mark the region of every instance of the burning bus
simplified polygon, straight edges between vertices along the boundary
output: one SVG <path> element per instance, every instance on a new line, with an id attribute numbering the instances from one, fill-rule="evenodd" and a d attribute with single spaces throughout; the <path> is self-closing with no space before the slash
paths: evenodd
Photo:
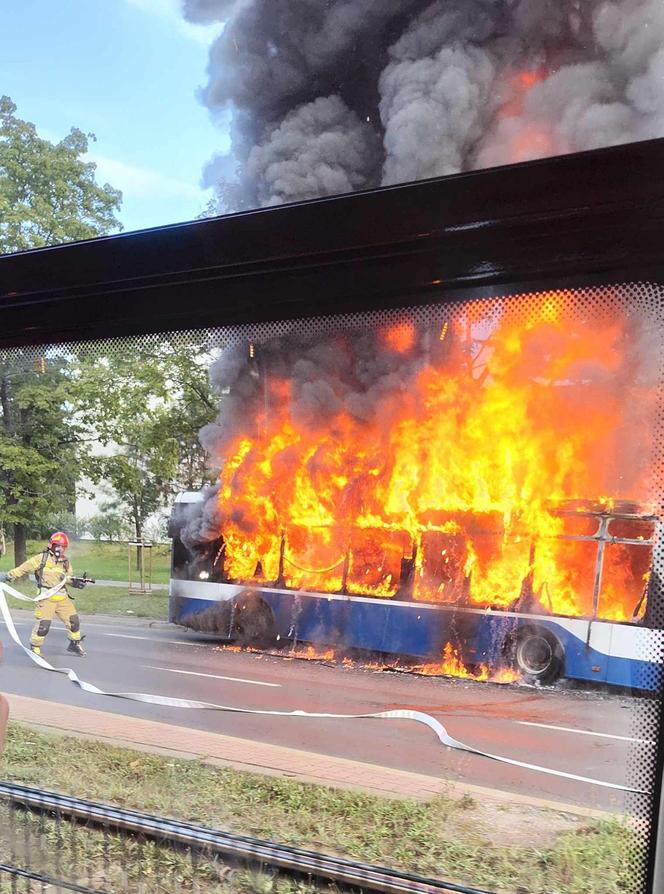
<path id="1" fill-rule="evenodd" d="M 218 484 L 204 494 L 181 494 L 172 513 L 171 621 L 255 646 L 297 641 L 436 663 L 442 670 L 480 679 L 524 679 L 548 684 L 563 676 L 649 690 L 658 686 L 659 664 L 648 658 L 662 638 L 655 621 L 660 597 L 659 577 L 652 569 L 659 538 L 654 469 L 658 460 L 654 424 L 660 411 L 661 289 L 653 286 L 623 285 L 464 299 L 451 303 L 252 327 L 226 337 L 210 373 L 220 399 L 219 417 L 200 434 L 213 464 L 220 468 Z"/>

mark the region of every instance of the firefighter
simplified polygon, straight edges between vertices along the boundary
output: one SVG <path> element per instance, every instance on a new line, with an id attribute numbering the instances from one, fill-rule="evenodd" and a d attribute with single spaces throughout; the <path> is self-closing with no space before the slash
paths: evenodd
<path id="1" fill-rule="evenodd" d="M 31 651 L 40 656 L 43 642 L 49 631 L 53 618 L 57 616 L 67 628 L 69 639 L 68 652 L 81 657 L 85 655 L 81 642 L 80 620 L 74 602 L 67 589 L 68 584 L 80 590 L 85 586 L 85 578 L 73 578 L 72 573 L 73 569 L 65 553 L 70 543 L 67 535 L 62 532 L 56 532 L 50 538 L 46 549 L 7 573 L 0 573 L 0 581 L 12 582 L 34 572 L 39 590 L 59 587 L 58 591 L 48 598 L 37 602 L 35 612 L 36 621 L 30 640 Z"/>

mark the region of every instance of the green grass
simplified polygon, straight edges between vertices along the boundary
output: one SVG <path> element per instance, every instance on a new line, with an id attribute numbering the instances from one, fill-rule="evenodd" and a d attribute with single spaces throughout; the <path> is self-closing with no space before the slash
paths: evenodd
<path id="1" fill-rule="evenodd" d="M 617 820 L 577 820 L 559 833 L 560 814 L 556 811 L 507 805 L 488 814 L 489 807 L 470 798 L 439 797 L 432 801 L 396 800 L 208 766 L 198 761 L 178 760 L 66 737 L 42 734 L 13 722 L 0 768 L 4 778 L 84 797 L 322 851 L 330 852 L 496 890 L 514 891 L 518 886 L 533 894 L 560 891 L 569 894 L 630 894 L 635 891 L 642 852 L 635 832 Z M 244 889 L 267 894 L 279 890 L 270 875 L 255 873 L 244 878 Z M 517 843 L 501 844 L 501 835 L 510 822 L 523 822 L 527 812 L 526 830 Z"/>
<path id="2" fill-rule="evenodd" d="M 89 585 L 83 590 L 73 590 L 73 594 L 84 624 L 86 616 L 100 614 L 166 620 L 168 616 L 168 591 L 155 591 L 151 596 L 137 595 L 128 595 L 125 589 L 114 587 L 104 587 L 96 585 Z M 36 596 L 36 587 L 34 582 L 24 581 L 11 585 L 21 592 L 32 597 Z M 30 604 L 8 597 L 9 608 L 30 609 Z"/>
<path id="3" fill-rule="evenodd" d="M 181 894 L 182 890 L 202 894 L 314 894 L 319 891 L 329 894 L 337 894 L 336 886 L 320 885 L 276 875 L 270 867 L 234 868 L 212 853 L 199 851 L 194 858 L 186 849 L 172 848 L 160 841 L 116 833 L 109 829 L 89 827 L 65 817 L 57 819 L 0 801 L 0 852 L 8 863 L 20 869 L 36 870 L 45 875 L 66 882 L 83 883 L 94 889 L 141 894 Z M 47 890 L 41 884 L 20 889 L 30 893 Z"/>
<path id="4" fill-rule="evenodd" d="M 91 577 L 100 579 L 124 581 L 128 580 L 128 549 L 126 544 L 89 541 L 71 541 L 69 554 L 76 573 L 87 571 Z M 152 583 L 168 583 L 170 572 L 170 544 L 157 544 L 152 549 Z M 7 553 L 0 561 L 0 570 L 5 571 L 13 568 L 13 544 L 7 543 Z M 45 546 L 45 541 L 28 541 L 28 556 L 41 552 Z"/>

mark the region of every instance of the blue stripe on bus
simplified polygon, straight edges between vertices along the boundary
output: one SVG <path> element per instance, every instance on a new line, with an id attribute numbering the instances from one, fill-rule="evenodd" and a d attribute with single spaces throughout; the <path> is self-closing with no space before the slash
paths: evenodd
<path id="1" fill-rule="evenodd" d="M 258 593 L 271 608 L 275 618 L 276 632 L 284 640 L 295 639 L 317 644 L 404 656 L 431 661 L 440 660 L 446 642 L 453 642 L 465 664 L 487 664 L 494 668 L 506 663 L 506 640 L 524 626 L 537 626 L 549 630 L 561 643 L 565 656 L 565 677 L 649 690 L 659 689 L 662 667 L 654 663 L 630 658 L 614 657 L 589 647 L 561 624 L 550 618 L 507 615 L 496 612 L 491 613 L 435 610 L 415 603 L 397 603 L 375 599 L 329 598 L 325 596 L 256 589 Z M 219 603 L 201 598 L 171 597 L 171 621 L 187 624 L 187 617 L 222 610 Z"/>

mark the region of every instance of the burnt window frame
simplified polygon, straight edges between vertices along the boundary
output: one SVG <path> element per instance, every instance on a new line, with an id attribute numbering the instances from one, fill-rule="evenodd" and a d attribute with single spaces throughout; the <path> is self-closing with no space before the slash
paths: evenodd
<path id="1" fill-rule="evenodd" d="M 0 347 L 35 346 L 310 317 L 482 297 L 625 282 L 653 282 L 664 286 L 664 138 L 331 198 L 191 222 L 0 257 Z M 647 891 L 664 890 L 664 801 L 661 794 L 664 763 L 664 713 L 660 710 L 650 823 L 652 832 L 647 871 Z"/>

